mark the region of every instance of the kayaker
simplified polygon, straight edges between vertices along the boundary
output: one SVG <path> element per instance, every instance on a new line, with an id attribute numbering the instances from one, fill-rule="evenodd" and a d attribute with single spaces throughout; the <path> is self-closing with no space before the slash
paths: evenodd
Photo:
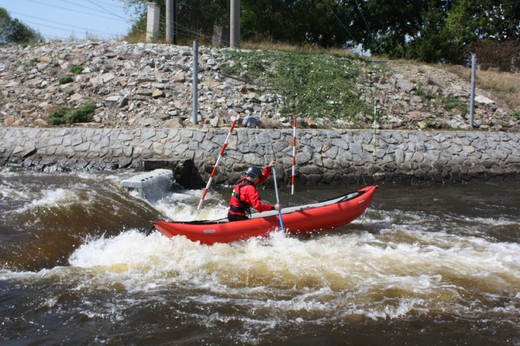
<path id="1" fill-rule="evenodd" d="M 273 205 L 268 203 L 262 203 L 256 187 L 267 180 L 271 173 L 273 167 L 276 163 L 275 161 L 271 161 L 262 172 L 257 166 L 252 166 L 247 169 L 244 176 L 234 188 L 230 200 L 230 207 L 228 213 L 228 220 L 233 221 L 246 220 L 250 214 L 250 208 L 253 207 L 259 212 L 274 210 L 281 210 L 281 206 L 278 204 Z"/>

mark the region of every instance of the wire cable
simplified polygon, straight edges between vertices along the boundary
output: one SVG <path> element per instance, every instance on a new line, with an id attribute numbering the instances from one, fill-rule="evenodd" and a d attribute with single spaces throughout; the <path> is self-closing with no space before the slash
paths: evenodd
<path id="1" fill-rule="evenodd" d="M 323 0 L 323 2 L 327 7 L 333 14 L 336 19 L 342 27 L 346 33 L 350 36 L 353 41 L 356 41 L 352 34 L 350 32 L 335 12 L 330 6 L 327 1 L 328 0 Z"/>
<path id="2" fill-rule="evenodd" d="M 123 18 L 121 19 L 126 20 L 125 18 L 117 14 L 116 14 L 100 5 L 91 0 L 87 0 L 87 1 L 100 8 L 105 12 L 108 14 L 110 14 L 116 17 Z"/>
<path id="3" fill-rule="evenodd" d="M 94 13 L 90 12 L 83 12 L 67 7 L 58 6 L 36 0 L 25 0 L 35 3 L 49 7 L 56 8 L 68 11 L 75 13 L 83 14 L 91 16 L 100 17 L 100 18 L 115 19 L 111 16 L 109 17 L 104 15 L 100 15 L 100 12 L 98 11 Z M 115 16 L 120 19 L 118 20 L 123 20 L 127 23 L 129 21 L 120 16 Z M 82 7 L 86 7 L 84 6 L 79 6 Z"/>
<path id="4" fill-rule="evenodd" d="M 69 27 L 75 29 L 79 29 L 84 30 L 87 32 L 92 32 L 100 34 L 111 35 L 114 33 L 110 33 L 97 30 L 78 26 L 74 25 L 64 24 L 66 23 L 57 22 L 47 19 L 40 18 L 24 14 L 19 13 L 15 11 L 11 11 L 11 13 L 16 14 L 21 17 L 21 16 L 34 19 L 38 21 L 42 21 L 44 22 L 25 21 L 29 24 L 31 24 L 45 27 L 58 30 L 64 30 L 64 27 Z M 60 25 L 62 27 L 51 26 L 53 25 L 48 25 L 48 23 Z"/>
<path id="5" fill-rule="evenodd" d="M 358 10 L 361 15 L 361 16 L 368 31 L 371 37 L 373 38 L 373 34 L 372 33 L 364 16 L 362 9 L 357 0 L 355 0 L 357 7 Z"/>

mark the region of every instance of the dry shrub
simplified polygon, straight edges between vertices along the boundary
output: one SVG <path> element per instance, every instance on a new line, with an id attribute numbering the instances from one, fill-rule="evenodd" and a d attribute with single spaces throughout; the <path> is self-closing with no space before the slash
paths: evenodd
<path id="1" fill-rule="evenodd" d="M 264 50 L 268 51 L 272 50 L 279 51 L 297 53 L 323 53 L 332 55 L 340 57 L 347 57 L 351 58 L 358 56 L 349 49 L 331 48 L 329 49 L 320 47 L 316 45 L 310 45 L 306 44 L 302 45 L 297 45 L 288 43 L 278 42 L 274 42 L 267 40 L 249 40 L 251 41 L 246 41 L 241 44 L 243 48 L 247 49 L 260 50 Z"/>
<path id="2" fill-rule="evenodd" d="M 491 92 L 506 103 L 510 108 L 516 111 L 520 111 L 520 73 L 501 72 L 494 69 L 490 69 L 488 70 L 478 70 L 476 74 L 477 76 L 477 87 Z M 446 65 L 445 69 L 457 75 L 461 78 L 470 82 L 471 68 L 464 67 L 459 65 Z"/>

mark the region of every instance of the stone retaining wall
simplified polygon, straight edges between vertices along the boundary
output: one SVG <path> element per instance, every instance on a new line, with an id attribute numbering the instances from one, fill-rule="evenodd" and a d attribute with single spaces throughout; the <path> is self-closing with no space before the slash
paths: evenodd
<path id="1" fill-rule="evenodd" d="M 375 146 L 372 130 L 299 130 L 297 134 L 297 179 L 299 183 L 327 184 L 339 182 L 371 182 L 385 180 L 401 181 L 414 179 L 419 180 L 447 181 L 510 175 L 518 175 L 520 171 L 520 134 L 513 133 L 463 132 L 442 131 L 378 131 Z M 97 129 L 75 128 L 24 128 L 0 127 L 0 164 L 17 164 L 37 170 L 67 169 L 74 170 L 108 170 L 122 168 L 142 168 L 145 160 L 192 160 L 203 181 L 207 181 L 228 133 L 228 129 Z M 287 182 L 291 175 L 292 153 L 292 130 L 240 129 L 235 130 L 230 139 L 214 179 L 215 183 L 236 181 L 248 165 L 264 165 L 274 158 L 279 162 L 277 176 Z"/>

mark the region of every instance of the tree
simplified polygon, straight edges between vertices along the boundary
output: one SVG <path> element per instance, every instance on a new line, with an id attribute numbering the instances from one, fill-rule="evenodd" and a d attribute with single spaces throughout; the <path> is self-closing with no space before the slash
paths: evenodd
<path id="1" fill-rule="evenodd" d="M 490 40 L 496 42 L 503 42 L 520 39 L 520 1 L 516 0 L 398 0 L 390 2 L 385 0 L 352 0 L 359 8 L 359 14 L 353 19 L 352 30 L 361 43 L 375 54 L 386 55 L 393 58 L 403 58 L 416 59 L 429 62 L 441 62 L 464 63 L 476 43 L 482 40 Z M 365 14 L 362 18 L 361 13 Z"/>
<path id="2" fill-rule="evenodd" d="M 345 5 L 345 1 L 325 0 L 276 0 L 266 1 L 244 0 L 241 23 L 243 29 L 242 33 L 243 39 L 266 39 L 270 41 L 298 44 L 314 44 L 324 47 L 342 46 L 352 39 L 344 23 L 348 21 L 353 9 Z"/>
<path id="3" fill-rule="evenodd" d="M 493 42 L 497 43 L 520 40 L 520 2 L 516 0 L 457 0 L 447 14 L 444 29 L 443 27 L 445 41 L 450 45 L 452 52 L 457 50 L 458 56 L 449 60 L 451 62 L 458 63 L 462 63 L 472 49 L 482 41 Z"/>
<path id="4" fill-rule="evenodd" d="M 34 41 L 42 41 L 44 40 L 42 36 L 34 30 L 21 22 L 17 19 L 12 19 L 6 9 L 0 7 L 0 45 L 3 45 L 13 43 L 28 43 Z"/>
<path id="5" fill-rule="evenodd" d="M 265 0 L 261 1 L 251 0 L 241 0 L 241 35 L 243 39 L 253 40 L 257 39 L 298 44 L 317 44 L 324 47 L 335 46 L 342 46 L 347 40 L 351 40 L 341 22 L 348 22 L 348 15 L 353 9 L 345 5 L 343 0 Z M 214 24 L 227 27 L 229 18 L 229 0 L 177 0 L 177 30 L 181 38 L 197 38 L 206 40 L 212 36 Z M 136 15 L 136 20 L 131 30 L 131 35 L 137 35 L 144 34 L 146 29 L 146 0 L 123 0 L 129 8 L 134 8 Z M 165 12 L 165 0 L 159 0 L 155 2 L 161 7 L 161 13 Z M 161 31 L 164 32 L 164 16 L 161 16 Z"/>
<path id="6" fill-rule="evenodd" d="M 177 9 L 176 28 L 178 35 L 179 41 L 188 41 L 196 38 L 200 40 L 211 41 L 214 25 L 217 24 L 227 26 L 227 13 L 228 9 L 227 0 L 176 0 Z M 146 34 L 147 6 L 147 0 L 122 0 L 128 8 L 133 8 L 135 15 L 135 21 L 129 34 L 133 37 Z M 159 6 L 161 14 L 160 21 L 160 36 L 164 38 L 166 30 L 165 14 L 166 10 L 165 0 L 156 0 L 156 4 Z"/>
<path id="7" fill-rule="evenodd" d="M 241 37 L 245 40 L 266 40 L 300 45 L 309 44 L 324 47 L 338 47 L 362 45 L 364 49 L 369 50 L 376 55 L 383 55 L 392 58 L 405 58 L 431 62 L 464 63 L 477 42 L 484 40 L 494 42 L 520 42 L 520 1 L 515 0 L 314 0 L 241 0 Z M 229 0 L 177 0 L 178 10 L 178 27 L 179 37 L 207 39 L 212 36 L 213 27 L 216 23 L 226 27 L 228 22 Z M 122 0 L 129 4 L 138 5 L 145 9 L 145 0 Z M 144 34 L 145 26 L 145 10 L 143 10 L 139 29 Z M 164 9 L 164 0 L 157 1 Z"/>

